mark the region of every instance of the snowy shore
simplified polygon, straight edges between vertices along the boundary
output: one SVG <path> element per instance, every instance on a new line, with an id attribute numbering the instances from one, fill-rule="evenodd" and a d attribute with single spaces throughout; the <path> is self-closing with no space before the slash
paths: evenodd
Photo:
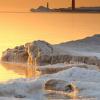
<path id="1" fill-rule="evenodd" d="M 4 83 L 0 83 L 0 100 L 66 100 L 71 99 L 76 100 L 74 99 L 80 100 L 100 100 L 100 36 L 99 34 L 91 37 L 89 37 L 79 40 L 61 43 L 59 44 L 53 45 L 47 42 L 39 40 L 38 41 L 34 41 L 30 43 L 26 43 L 25 45 L 17 46 L 14 48 L 5 50 L 2 54 L 1 61 L 11 63 L 13 62 L 12 66 L 17 63 L 18 68 L 20 68 L 19 64 L 23 66 L 22 67 L 28 69 L 31 65 L 31 69 L 34 64 L 34 68 L 37 67 L 34 71 L 38 71 L 42 74 L 37 78 L 26 78 L 22 79 L 10 80 L 8 82 Z M 28 67 L 27 64 L 31 64 Z M 33 69 L 32 72 L 33 74 Z"/>
<path id="2" fill-rule="evenodd" d="M 100 96 L 100 72 L 96 70 L 91 70 L 83 68 L 76 67 L 72 67 L 74 68 L 67 69 L 54 74 L 48 74 L 38 77 L 40 78 L 34 79 L 35 78 L 27 79 L 22 79 L 12 80 L 6 83 L 0 84 L 0 98 L 1 96 L 0 100 L 18 100 L 16 99 L 21 100 L 47 100 L 49 99 L 45 96 L 46 92 L 45 89 L 45 85 L 47 81 L 52 79 L 57 80 L 61 80 L 66 82 L 66 84 L 71 84 L 69 83 L 74 82 L 74 85 L 79 89 L 79 93 L 77 95 L 78 97 L 87 98 L 96 98 L 93 100 L 99 100 Z M 59 100 L 59 98 L 57 99 Z"/>

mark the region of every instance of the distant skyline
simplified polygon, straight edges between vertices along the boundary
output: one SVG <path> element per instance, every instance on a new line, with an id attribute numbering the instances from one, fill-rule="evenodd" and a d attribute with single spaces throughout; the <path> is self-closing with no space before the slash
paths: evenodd
<path id="1" fill-rule="evenodd" d="M 14 11 L 18 10 L 16 11 L 29 11 L 29 9 L 35 7 L 35 8 L 41 5 L 45 6 L 47 1 L 48 2 L 49 2 L 51 8 L 58 7 L 63 7 L 61 8 L 66 7 L 71 7 L 71 0 L 0 0 L 0 10 Z M 100 0 L 76 0 L 76 7 L 80 7 L 81 5 L 81 7 L 88 6 L 100 6 Z"/>

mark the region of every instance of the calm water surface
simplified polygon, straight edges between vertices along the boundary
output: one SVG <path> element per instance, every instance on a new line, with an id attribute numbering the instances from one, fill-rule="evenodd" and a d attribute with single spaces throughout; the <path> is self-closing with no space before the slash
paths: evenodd
<path id="1" fill-rule="evenodd" d="M 13 67 L 8 65 L 9 66 L 5 65 L 7 66 L 0 64 L 0 82 L 5 82 L 13 79 L 20 78 L 25 78 L 24 70 L 23 70 L 20 68 L 16 68 L 15 66 L 15 69 L 13 65 Z"/>

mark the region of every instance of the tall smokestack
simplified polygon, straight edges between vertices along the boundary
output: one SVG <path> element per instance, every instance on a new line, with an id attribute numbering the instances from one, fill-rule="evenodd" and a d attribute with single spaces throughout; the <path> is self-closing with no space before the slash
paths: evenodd
<path id="1" fill-rule="evenodd" d="M 47 7 L 49 10 L 49 2 L 47 2 Z"/>
<path id="2" fill-rule="evenodd" d="M 72 0 L 72 10 L 75 10 L 75 0 Z"/>

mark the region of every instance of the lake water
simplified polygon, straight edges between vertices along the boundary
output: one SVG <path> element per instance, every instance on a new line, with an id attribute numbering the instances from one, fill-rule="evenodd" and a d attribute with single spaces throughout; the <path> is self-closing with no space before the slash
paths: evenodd
<path id="1" fill-rule="evenodd" d="M 0 83 L 3 82 L 5 82 L 13 79 L 20 78 L 25 78 L 25 74 L 21 73 L 23 74 L 19 73 L 21 72 L 21 69 L 19 68 L 12 68 L 14 67 L 7 65 L 9 66 L 5 66 L 1 64 L 0 65 Z"/>
<path id="2" fill-rule="evenodd" d="M 86 13 L 79 14 L 81 13 L 76 13 L 70 14 L 72 13 L 0 13 L 0 57 L 2 52 L 3 51 L 8 48 L 12 48 L 17 45 L 19 45 L 35 40 L 43 40 L 47 41 L 51 43 L 58 43 L 66 41 L 79 39 L 88 36 L 95 34 L 100 34 L 100 14 L 91 14 Z M 0 64 L 0 82 L 5 81 L 12 79 L 21 78 L 25 77 L 25 74 L 21 74 L 24 72 L 19 68 L 21 67 L 15 68 L 13 67 L 15 66 L 8 66 L 8 68 Z M 10 67 L 12 68 L 9 68 Z"/>
<path id="3" fill-rule="evenodd" d="M 41 75 L 41 72 L 39 71 L 34 71 L 33 68 L 35 66 L 28 66 L 27 64 L 17 63 L 2 62 L 1 61 L 0 68 L 0 82 L 5 82 L 13 79 L 22 78 L 34 78 L 32 77 L 37 78 Z"/>

